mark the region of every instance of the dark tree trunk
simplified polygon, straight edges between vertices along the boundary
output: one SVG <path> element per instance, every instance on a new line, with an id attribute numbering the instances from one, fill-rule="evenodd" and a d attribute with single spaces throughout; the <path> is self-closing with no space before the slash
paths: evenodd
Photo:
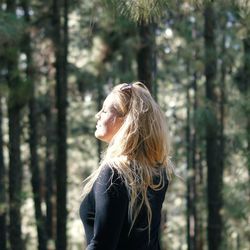
<path id="1" fill-rule="evenodd" d="M 207 1 L 205 5 L 204 15 L 205 21 L 204 33 L 205 49 L 205 67 L 206 85 L 207 111 L 209 115 L 206 126 L 206 149 L 207 171 L 207 193 L 208 215 L 207 219 L 208 233 L 208 250 L 219 250 L 221 245 L 222 237 L 222 217 L 221 213 L 222 205 L 222 191 L 223 173 L 220 165 L 219 152 L 219 132 L 218 134 L 219 128 L 217 98 L 215 91 L 215 84 L 217 72 L 217 59 L 215 41 L 215 18 L 213 2 Z"/>
<path id="2" fill-rule="evenodd" d="M 146 24 L 142 22 L 142 23 L 138 24 L 139 34 L 140 43 L 137 56 L 138 76 L 138 80 L 142 82 L 147 86 L 151 93 L 156 90 L 154 84 L 156 69 L 155 41 L 155 25 L 153 24 Z"/>
<path id="3" fill-rule="evenodd" d="M 64 22 L 62 26 L 60 20 L 62 18 L 60 14 L 62 7 L 61 9 L 60 1 L 54 0 L 53 19 L 53 24 L 55 29 L 54 36 L 56 59 L 56 96 L 57 100 L 56 104 L 57 110 L 57 143 L 56 166 L 56 176 L 57 198 L 57 226 L 56 249 L 59 250 L 65 250 L 67 247 L 66 222 L 67 220 L 66 198 L 67 194 L 67 145 L 66 141 L 67 133 L 66 114 L 67 104 L 67 58 L 68 36 L 68 1 L 64 0 L 63 5 L 63 18 Z"/>
<path id="4" fill-rule="evenodd" d="M 191 188 L 192 183 L 192 181 L 191 183 L 193 172 L 192 174 L 191 163 L 191 127 L 190 110 L 190 106 L 191 106 L 190 102 L 189 85 L 187 88 L 187 114 L 186 135 L 186 151 L 187 171 L 187 194 L 186 192 L 187 200 L 187 206 L 186 211 L 187 215 L 187 238 L 188 250 L 193 250 L 194 248 L 194 244 L 193 240 L 194 234 L 193 226 L 192 205 L 192 192 L 191 194 L 192 186 Z"/>
<path id="5" fill-rule="evenodd" d="M 125 78 L 130 76 L 132 71 L 131 64 L 131 59 L 128 55 L 127 51 L 127 47 L 125 48 L 122 47 L 121 53 L 122 59 L 119 66 L 120 70 L 125 77 Z M 124 38 L 125 40 L 125 36 L 123 36 Z"/>
<path id="6" fill-rule="evenodd" d="M 15 93 L 16 90 L 20 84 L 20 80 L 18 76 L 18 66 L 17 68 L 18 55 L 17 48 L 13 47 L 11 48 L 12 52 L 12 56 L 7 59 L 7 67 L 8 71 L 7 78 L 8 87 L 10 92 L 8 102 L 9 133 L 9 204 L 9 231 L 10 245 L 11 249 L 16 250 L 22 250 L 23 246 L 21 228 L 21 214 L 20 212 L 21 206 L 22 174 L 22 169 L 20 151 L 20 136 L 21 132 L 20 119 L 20 112 L 21 108 L 20 101 L 16 98 Z M 14 0 L 9 0 L 7 3 L 7 11 L 15 15 L 16 8 L 16 4 Z"/>
<path id="7" fill-rule="evenodd" d="M 31 184 L 32 184 L 33 196 L 35 207 L 35 214 L 37 230 L 38 240 L 38 248 L 39 250 L 43 250 L 47 249 L 46 245 L 47 235 L 46 237 L 45 223 L 45 219 L 42 213 L 41 204 L 41 195 L 40 191 L 41 187 L 40 176 L 40 172 L 38 163 L 37 144 L 38 146 L 37 139 L 37 120 L 36 113 L 37 115 L 36 101 L 34 95 L 34 86 L 32 86 L 32 96 L 29 102 L 29 136 L 30 156 Z"/>
<path id="8" fill-rule="evenodd" d="M 225 109 L 226 97 L 225 93 L 226 89 L 226 61 L 223 57 L 222 59 L 221 71 L 220 90 L 220 101 L 219 105 L 220 121 L 219 142 L 219 153 L 220 151 L 219 162 L 220 166 L 221 176 L 223 176 L 224 167 L 225 157 L 225 138 L 224 134 L 225 114 Z M 226 39 L 225 35 L 223 35 L 222 42 L 222 55 L 226 55 L 225 39 Z"/>
<path id="9" fill-rule="evenodd" d="M 20 212 L 21 206 L 21 198 L 22 168 L 20 156 L 20 130 L 21 132 L 20 123 L 20 106 L 13 104 L 14 100 L 13 99 L 9 101 L 8 113 L 9 119 L 9 201 L 10 205 L 9 212 L 10 212 L 9 217 L 10 219 L 9 232 L 11 249 L 15 250 L 19 250 L 23 249 L 23 244 L 21 236 L 21 216 Z M 13 82 L 13 78 L 10 82 L 10 86 Z"/>
<path id="10" fill-rule="evenodd" d="M 3 140 L 2 121 L 2 98 L 0 93 L 0 233 L 0 249 L 2 250 L 6 250 L 7 248 L 7 234 L 6 219 L 7 209 L 6 188 L 6 184 L 5 175 L 6 171 L 4 162 L 3 147 Z"/>
<path id="11" fill-rule="evenodd" d="M 45 180 L 46 186 L 46 195 L 45 193 L 46 199 L 46 228 L 48 240 L 51 239 L 55 239 L 55 224 L 53 219 L 55 216 L 55 201 L 54 197 L 55 199 L 54 182 L 54 176 L 53 145 L 53 139 L 54 135 L 52 117 L 52 113 L 51 109 L 52 109 L 50 100 L 53 98 L 48 91 L 48 98 L 47 105 L 44 112 L 45 116 L 46 126 L 46 135 L 45 133 L 46 141 L 46 151 L 45 168 L 46 182 Z"/>
<path id="12" fill-rule="evenodd" d="M 192 206 L 192 212 L 194 220 L 194 235 L 193 239 L 194 243 L 194 249 L 197 250 L 198 248 L 198 240 L 201 236 L 201 232 L 198 229 L 198 224 L 199 222 L 197 212 L 197 203 L 199 199 L 199 197 L 197 191 L 197 174 L 198 176 L 197 169 L 197 136 L 195 122 L 195 115 L 193 115 L 193 127 L 191 135 L 192 135 L 192 170 L 193 174 L 192 183 L 193 201 Z M 197 83 L 197 75 L 195 72 L 193 75 L 193 80 L 192 87 L 194 92 L 193 113 L 195 114 L 197 111 L 198 104 Z"/>
<path id="13" fill-rule="evenodd" d="M 244 79 L 243 94 L 247 103 L 247 100 L 249 103 L 250 91 L 250 42 L 249 33 L 247 37 L 243 40 L 244 50 L 244 73 L 243 71 Z M 247 143 L 247 147 L 246 151 L 247 163 L 249 178 L 249 187 L 250 185 L 250 156 L 249 151 L 250 153 L 250 109 L 249 109 L 247 104 L 246 103 L 246 108 L 245 110 L 247 122 L 246 120 L 246 125 Z M 250 189 L 249 191 L 249 200 L 250 198 Z"/>
<path id="14" fill-rule="evenodd" d="M 187 185 L 187 236 L 188 250 L 197 250 L 197 238 L 198 234 L 197 225 L 197 217 L 196 208 L 198 197 L 197 198 L 196 184 L 197 186 L 196 179 L 197 172 L 196 169 L 196 138 L 195 121 L 191 119 L 191 103 L 189 91 L 190 86 L 187 89 L 187 118 L 186 135 L 187 145 L 186 149 L 187 153 L 187 170 L 188 174 Z M 194 91 L 195 95 L 193 103 L 193 113 L 195 113 L 197 108 L 197 88 L 196 75 L 194 72 L 193 78 L 192 87 Z"/>
<path id="15" fill-rule="evenodd" d="M 31 83 L 30 86 L 29 114 L 29 136 L 30 158 L 31 184 L 32 186 L 34 203 L 35 205 L 35 214 L 37 230 L 38 240 L 38 250 L 47 250 L 46 244 L 46 240 L 45 219 L 43 216 L 41 206 L 41 196 L 40 189 L 41 191 L 40 174 L 39 165 L 37 149 L 38 145 L 37 138 L 37 106 L 35 96 L 35 82 L 33 78 L 32 63 L 31 40 L 29 34 L 26 34 L 25 41 L 25 51 L 27 58 L 27 63 L 26 76 L 27 80 Z M 30 23 L 29 9 L 27 1 L 22 1 L 22 5 L 24 12 L 26 22 Z"/>

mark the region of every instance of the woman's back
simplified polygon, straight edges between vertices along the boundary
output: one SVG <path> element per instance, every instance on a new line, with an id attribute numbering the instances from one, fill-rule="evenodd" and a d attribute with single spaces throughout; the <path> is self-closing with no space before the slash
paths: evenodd
<path id="1" fill-rule="evenodd" d="M 152 217 L 150 227 L 150 241 L 149 236 L 147 210 L 145 206 L 142 207 L 131 230 L 131 222 L 128 211 L 129 199 L 128 192 L 123 179 L 117 172 L 116 170 L 112 170 L 109 166 L 104 166 L 99 175 L 90 193 L 86 196 L 81 205 L 80 210 L 80 215 L 84 225 L 87 240 L 88 250 L 96 249 L 109 250 L 156 250 L 160 249 L 159 240 L 159 232 L 161 220 L 161 210 L 167 188 L 167 181 L 166 174 L 164 174 L 165 184 L 160 190 L 156 191 L 149 188 L 147 193 L 152 213 Z M 155 184 L 159 182 L 159 177 L 155 177 L 154 182 Z M 142 199 L 139 195 L 137 199 Z"/>

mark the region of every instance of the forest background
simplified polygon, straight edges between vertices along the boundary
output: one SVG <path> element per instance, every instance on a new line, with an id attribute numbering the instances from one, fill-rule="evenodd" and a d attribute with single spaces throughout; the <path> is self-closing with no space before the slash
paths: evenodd
<path id="1" fill-rule="evenodd" d="M 103 100 L 114 84 L 139 80 L 146 84 L 164 111 L 170 129 L 172 144 L 172 159 L 177 173 L 183 180 L 176 178 L 171 183 L 164 202 L 160 235 L 162 250 L 248 250 L 250 243 L 250 98 L 250 1 L 246 0 L 185 0 L 119 0 L 42 0 L 0 0 L 0 11 L 0 249 L 24 250 L 69 249 L 84 249 L 85 244 L 83 228 L 78 213 L 81 198 L 82 182 L 97 166 L 105 146 L 94 138 L 95 114 L 100 108 Z"/>

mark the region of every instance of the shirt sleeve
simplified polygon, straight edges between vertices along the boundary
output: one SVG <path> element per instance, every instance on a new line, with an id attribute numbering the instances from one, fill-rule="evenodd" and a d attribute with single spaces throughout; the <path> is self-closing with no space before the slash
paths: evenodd
<path id="1" fill-rule="evenodd" d="M 115 250 L 117 246 L 124 221 L 127 216 L 128 198 L 125 185 L 122 179 L 119 175 L 116 170 L 112 169 L 108 166 L 104 166 L 100 173 L 99 177 L 98 177 L 94 187 L 95 209 L 94 234 L 93 238 L 87 248 L 87 250 Z"/>

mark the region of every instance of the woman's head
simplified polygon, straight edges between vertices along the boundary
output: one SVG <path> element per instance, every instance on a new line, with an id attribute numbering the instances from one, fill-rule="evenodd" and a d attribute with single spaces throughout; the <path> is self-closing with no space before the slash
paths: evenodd
<path id="1" fill-rule="evenodd" d="M 122 156 L 126 156 L 128 160 L 133 160 L 138 161 L 142 164 L 154 166 L 159 165 L 166 165 L 167 163 L 169 151 L 169 143 L 167 127 L 164 115 L 160 109 L 159 105 L 154 100 L 145 85 L 139 82 L 129 84 L 125 83 L 115 86 L 104 102 L 103 108 L 97 115 L 98 120 L 97 124 L 96 137 L 103 140 L 100 135 L 102 121 L 101 116 L 109 118 L 109 122 L 106 125 L 107 131 L 113 131 L 108 133 L 104 139 L 109 143 L 106 158 L 112 158 Z"/>
<path id="2" fill-rule="evenodd" d="M 111 92 L 107 97 L 104 102 L 102 108 L 96 115 L 97 121 L 95 134 L 96 138 L 97 138 L 105 142 L 109 143 L 120 128 L 123 122 L 123 117 L 119 115 L 116 108 L 115 107 L 114 96 Z"/>

